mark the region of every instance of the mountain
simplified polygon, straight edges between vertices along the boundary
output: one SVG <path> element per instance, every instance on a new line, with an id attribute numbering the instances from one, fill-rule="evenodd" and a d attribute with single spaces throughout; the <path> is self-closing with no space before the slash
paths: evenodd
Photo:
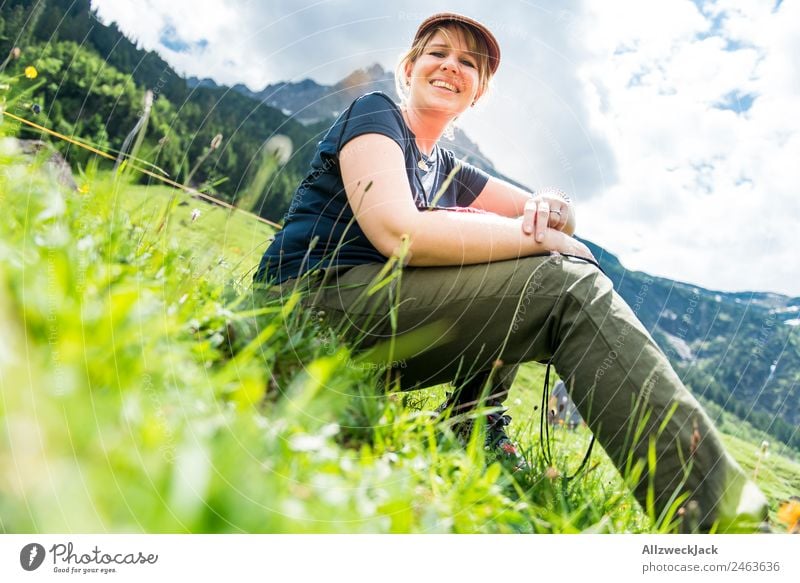
<path id="1" fill-rule="evenodd" d="M 268 85 L 260 91 L 254 92 L 241 85 L 236 85 L 234 89 L 271 106 L 282 110 L 285 115 L 290 115 L 302 123 L 309 124 L 334 118 L 359 96 L 371 91 L 382 91 L 396 98 L 393 74 L 385 71 L 380 65 L 376 64 L 368 68 L 356 70 L 334 85 L 322 85 L 308 78 L 298 82 L 282 82 Z"/>
<path id="2" fill-rule="evenodd" d="M 394 76 L 392 72 L 386 71 L 377 63 L 369 67 L 356 70 L 338 82 L 332 85 L 322 85 L 310 79 L 305 79 L 298 82 L 284 82 L 268 85 L 260 91 L 255 92 L 242 85 L 236 85 L 232 89 L 270 106 L 281 110 L 283 114 L 322 131 L 359 96 L 372 91 L 381 91 L 399 101 L 395 88 Z M 483 154 L 478 145 L 469 138 L 460 128 L 456 127 L 453 140 L 444 142 L 444 147 L 452 150 L 459 158 L 484 170 L 522 187 L 523 185 L 500 173 L 488 157 Z M 212 80 L 189 79 L 189 84 L 193 86 L 202 86 L 213 84 Z"/>

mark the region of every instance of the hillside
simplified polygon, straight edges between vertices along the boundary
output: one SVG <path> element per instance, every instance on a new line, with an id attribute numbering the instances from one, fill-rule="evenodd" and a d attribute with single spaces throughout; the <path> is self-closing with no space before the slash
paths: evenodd
<path id="1" fill-rule="evenodd" d="M 207 87 L 188 88 L 185 80 L 155 53 L 141 50 L 112 23 L 105 25 L 93 15 L 88 0 L 8 0 L 0 10 L 0 29 L 6 32 L 0 42 L 0 51 L 8 51 L 15 46 L 22 47 L 27 62 L 33 61 L 45 82 L 37 92 L 35 102 L 41 110 L 37 117 L 38 122 L 68 136 L 72 135 L 114 153 L 123 148 L 126 136 L 134 128 L 144 109 L 145 91 L 151 90 L 154 102 L 142 151 L 147 161 L 158 166 L 159 173 L 184 183 L 196 160 L 208 154 L 207 160 L 192 178 L 192 185 L 229 202 L 255 197 L 260 214 L 275 221 L 282 217 L 297 184 L 304 174 L 319 136 L 315 131 L 282 114 L 279 110 L 259 103 L 227 88 Z M 272 137 L 279 134 L 289 137 L 295 154 L 260 192 L 253 193 L 248 190 L 263 156 L 263 145 Z M 75 168 L 88 161 L 87 153 L 56 140 L 56 145 Z M 209 153 L 209 146 L 216 135 L 222 135 L 221 147 Z M 19 60 L 9 62 L 9 71 L 20 75 Z M 22 137 L 40 137 L 23 129 Z"/>
<path id="2" fill-rule="evenodd" d="M 77 179 L 77 191 L 59 187 L 46 166 L 21 157 L 13 142 L 0 142 L 0 201 L 8 212 L 0 227 L 0 315 L 4 322 L 0 355 L 0 384 L 3 393 L 0 440 L 0 523 L 4 532 L 385 532 L 493 533 L 670 532 L 676 528 L 672 520 L 643 511 L 627 492 L 635 474 L 619 476 L 601 449 L 595 447 L 589 471 L 568 486 L 560 477 L 578 465 L 590 438 L 587 430 L 557 431 L 553 437 L 554 466 L 548 468 L 539 453 L 536 407 L 542 382 L 542 367 L 528 364 L 521 371 L 511 397 L 514 431 L 533 467 L 529 473 L 511 474 L 476 447 L 461 448 L 444 422 L 435 422 L 429 411 L 442 400 L 443 387 L 401 395 L 377 395 L 374 375 L 292 301 L 282 304 L 249 291 L 249 272 L 272 231 L 241 213 L 232 213 L 167 188 L 131 184 L 91 163 Z M 800 466 L 774 451 L 767 456 L 757 443 L 731 436 L 726 439 L 731 451 L 768 494 L 773 511 L 800 486 Z"/>

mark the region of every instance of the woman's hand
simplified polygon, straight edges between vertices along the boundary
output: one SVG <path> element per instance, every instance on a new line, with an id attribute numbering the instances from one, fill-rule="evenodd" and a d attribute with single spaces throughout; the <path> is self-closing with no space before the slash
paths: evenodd
<path id="1" fill-rule="evenodd" d="M 556 251 L 563 254 L 575 256 L 587 259 L 596 263 L 597 261 L 587 246 L 576 239 L 560 231 L 551 228 L 546 230 L 543 245 L 551 251 Z"/>
<path id="2" fill-rule="evenodd" d="M 522 228 L 524 233 L 534 235 L 537 242 L 544 242 L 545 232 L 549 228 L 564 232 L 569 235 L 574 234 L 574 211 L 567 196 L 555 189 L 545 189 L 526 201 L 523 214 Z"/>

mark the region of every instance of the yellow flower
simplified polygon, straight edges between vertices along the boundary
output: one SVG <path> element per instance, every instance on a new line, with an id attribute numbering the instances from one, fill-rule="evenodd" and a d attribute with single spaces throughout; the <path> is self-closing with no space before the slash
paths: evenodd
<path id="1" fill-rule="evenodd" d="M 777 514 L 778 520 L 787 525 L 788 532 L 800 532 L 800 500 L 795 499 L 791 499 L 781 506 Z"/>
<path id="2" fill-rule="evenodd" d="M 24 73 L 25 77 L 32 79 L 36 78 L 38 75 L 38 73 L 37 69 L 33 66 L 29 66 L 25 68 Z"/>

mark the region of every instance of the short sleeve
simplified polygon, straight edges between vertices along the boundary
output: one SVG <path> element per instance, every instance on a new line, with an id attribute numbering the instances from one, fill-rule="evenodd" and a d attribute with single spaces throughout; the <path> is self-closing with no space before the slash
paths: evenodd
<path id="1" fill-rule="evenodd" d="M 364 134 L 377 133 L 388 137 L 400 145 L 402 149 L 406 148 L 407 137 L 402 116 L 398 107 L 386 96 L 377 92 L 364 95 L 356 100 L 352 105 L 349 112 L 340 119 L 341 126 L 337 149 L 337 153 L 351 140 Z"/>
<path id="2" fill-rule="evenodd" d="M 490 177 L 486 172 L 472 165 L 461 160 L 456 159 L 454 154 L 449 150 L 443 150 L 446 158 L 445 171 L 448 175 L 458 164 L 460 167 L 453 179 L 453 185 L 456 189 L 455 201 L 457 206 L 466 207 L 470 206 L 480 194 L 486 185 Z"/>

